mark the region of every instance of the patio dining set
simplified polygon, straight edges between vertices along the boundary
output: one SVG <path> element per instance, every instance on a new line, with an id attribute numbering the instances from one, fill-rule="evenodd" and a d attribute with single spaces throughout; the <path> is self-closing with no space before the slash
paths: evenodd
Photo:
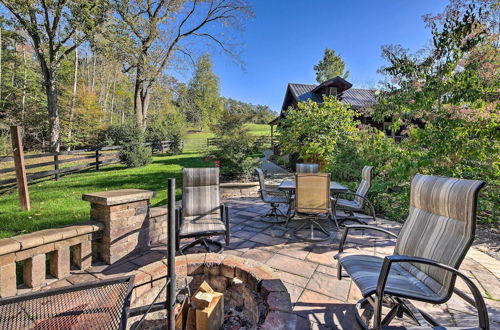
<path id="1" fill-rule="evenodd" d="M 263 217 L 255 217 L 249 221 L 264 221 L 290 229 L 298 241 L 324 242 L 339 252 L 335 255 L 338 280 L 349 276 L 363 297 L 356 304 L 355 315 L 358 325 L 364 329 L 404 329 L 390 326 L 393 321 L 406 316 L 419 326 L 414 329 L 443 329 L 434 317 L 415 306 L 411 301 L 438 304 L 446 303 L 455 294 L 477 310 L 479 329 L 489 329 L 488 313 L 479 288 L 459 268 L 474 240 L 478 194 L 485 183 L 479 180 L 469 180 L 416 174 L 411 183 L 409 214 L 398 235 L 378 225 L 374 207 L 367 196 L 372 184 L 373 166 L 365 166 L 361 172 L 361 180 L 355 192 L 332 180 L 329 173 L 320 173 L 318 164 L 298 164 L 294 179 L 286 179 L 273 187 L 265 183 L 265 173 L 260 169 L 255 169 L 259 179 L 261 200 L 271 207 Z M 181 205 L 175 206 L 175 179 L 169 179 L 168 252 L 168 269 L 163 290 L 167 290 L 167 302 L 156 303 L 160 292 L 151 305 L 140 309 L 130 309 L 130 296 L 134 289 L 131 278 L 105 281 L 98 285 L 79 286 L 1 300 L 0 309 L 23 317 L 11 319 L 29 323 L 34 315 L 18 312 L 19 306 L 37 306 L 36 313 L 47 315 L 47 328 L 65 328 L 67 324 L 73 324 L 77 309 L 65 311 L 60 325 L 50 321 L 53 315 L 60 315 L 59 306 L 83 293 L 92 291 L 82 304 L 94 306 L 92 310 L 107 316 L 116 323 L 101 328 L 125 328 L 129 315 L 144 315 L 135 328 L 140 328 L 140 323 L 150 311 L 166 308 L 169 312 L 169 328 L 173 329 L 175 290 L 174 254 L 198 253 L 200 248 L 213 253 L 221 253 L 230 243 L 230 206 L 220 202 L 220 168 L 183 168 Z M 360 230 L 366 232 L 374 232 L 396 240 L 394 254 L 383 257 L 349 252 L 346 245 L 349 235 Z M 461 291 L 456 284 L 457 277 L 462 280 L 469 292 Z M 113 290 L 113 305 L 106 299 L 99 300 L 101 296 L 108 297 Z M 331 238 L 335 231 L 340 239 L 338 244 Z M 47 295 L 52 297 L 53 304 L 47 304 Z M 184 239 L 190 239 L 188 244 L 180 245 Z M 222 236 L 222 240 L 213 239 L 213 236 Z M 93 322 L 89 315 L 88 322 Z"/>
<path id="2" fill-rule="evenodd" d="M 330 239 L 331 235 L 318 221 L 319 215 L 324 214 L 334 223 L 338 231 L 340 231 L 340 225 L 349 219 L 366 225 L 363 214 L 365 208 L 368 208 L 369 218 L 376 222 L 374 207 L 366 196 L 371 186 L 372 166 L 365 166 L 362 171 L 362 179 L 356 192 L 351 192 L 348 188 L 337 182 L 331 180 L 329 173 L 319 173 L 319 164 L 297 164 L 297 172 L 294 180 L 283 180 L 276 189 L 269 189 L 265 183 L 264 172 L 260 169 L 256 169 L 259 179 L 261 199 L 270 205 L 272 209 L 264 216 L 272 219 L 262 221 L 274 223 L 283 223 L 288 226 L 289 221 L 297 215 L 306 215 L 305 220 L 293 233 L 306 241 L 325 241 Z M 286 215 L 279 208 L 280 204 L 287 205 Z M 299 233 L 309 228 L 309 235 L 305 237 Z M 339 215 L 337 211 L 343 211 L 345 215 Z M 281 215 L 285 219 L 280 219 Z"/>
<path id="3" fill-rule="evenodd" d="M 362 179 L 355 193 L 331 179 L 330 174 L 320 173 L 318 164 L 298 164 L 294 180 L 285 180 L 272 190 L 266 186 L 263 170 L 257 169 L 262 200 L 271 206 L 263 221 L 283 224 L 286 228 L 295 217 L 305 220 L 292 231 L 297 238 L 311 241 L 331 239 L 331 233 L 322 226 L 319 217 L 324 214 L 327 221 L 332 221 L 338 231 L 344 226 L 337 253 L 337 278 L 350 277 L 363 296 L 356 305 L 356 320 L 363 329 L 381 329 L 389 326 L 395 318 L 409 317 L 422 327 L 441 329 L 439 322 L 426 312 L 415 307 L 411 300 L 435 304 L 446 303 L 454 293 L 477 309 L 479 329 L 489 329 L 488 315 L 485 303 L 478 288 L 459 268 L 474 239 L 478 193 L 485 183 L 479 180 L 470 180 L 417 174 L 412 180 L 409 213 L 408 217 L 398 235 L 377 225 L 374 207 L 366 196 L 370 188 L 373 167 L 365 166 L 362 171 Z M 219 194 L 219 168 L 205 168 L 201 169 L 183 169 L 183 196 L 182 205 L 177 214 L 178 234 L 176 247 L 181 254 L 200 243 L 210 253 L 210 245 L 218 245 L 218 253 L 223 250 L 222 243 L 208 238 L 215 235 L 224 235 L 226 246 L 230 243 L 229 226 L 230 222 L 228 206 L 220 203 Z M 355 230 L 374 231 L 396 239 L 394 254 L 385 257 L 355 254 L 344 251 L 346 239 Z M 463 280 L 471 295 L 458 289 L 455 284 L 457 277 Z M 184 247 L 180 247 L 179 241 L 187 237 L 198 238 Z M 280 204 L 287 205 L 286 213 L 279 209 Z M 375 225 L 367 225 L 365 219 L 372 219 Z M 366 207 L 368 215 L 359 215 Z M 359 224 L 345 224 L 349 220 L 353 220 Z M 343 216 L 336 214 L 340 210 L 345 211 Z M 308 235 L 302 235 L 303 230 L 308 230 Z M 346 195 L 352 199 L 343 199 Z"/>

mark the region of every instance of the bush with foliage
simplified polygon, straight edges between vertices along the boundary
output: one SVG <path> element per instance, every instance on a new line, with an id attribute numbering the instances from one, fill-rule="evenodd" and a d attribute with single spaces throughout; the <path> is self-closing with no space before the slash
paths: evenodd
<path id="1" fill-rule="evenodd" d="M 226 136 L 222 137 L 217 149 L 213 153 L 216 159 L 220 161 L 220 169 L 222 174 L 230 178 L 241 179 L 247 180 L 251 177 L 256 167 L 259 167 L 260 161 L 258 157 L 256 157 L 258 150 L 255 145 L 253 137 L 247 134 L 238 134 L 240 135 Z"/>
<path id="2" fill-rule="evenodd" d="M 355 118 L 357 113 L 341 102 L 335 97 L 325 97 L 324 101 L 321 105 L 309 100 L 306 102 L 300 102 L 296 108 L 289 108 L 286 113 L 286 117 L 277 128 L 278 136 L 278 141 L 283 153 L 299 153 L 300 158 L 307 162 L 325 164 L 334 153 L 339 143 L 350 144 L 353 134 L 357 131 Z"/>
<path id="3" fill-rule="evenodd" d="M 162 120 L 157 119 L 152 121 L 148 126 L 145 133 L 146 141 L 153 143 L 153 144 L 160 145 L 162 141 L 170 141 L 170 147 L 168 151 L 171 154 L 175 155 L 182 152 L 182 143 L 186 130 L 186 122 L 184 117 L 178 113 L 167 113 Z"/>
<path id="4" fill-rule="evenodd" d="M 383 54 L 389 64 L 380 71 L 388 76 L 387 83 L 381 96 L 381 101 L 374 111 L 375 118 L 393 117 L 394 129 L 405 126 L 408 137 L 399 145 L 400 151 L 385 179 L 394 187 L 399 187 L 401 196 L 408 196 L 409 185 L 405 184 L 414 174 L 418 173 L 484 180 L 488 184 L 480 193 L 478 217 L 480 221 L 494 223 L 500 218 L 500 163 L 498 157 L 500 153 L 500 103 L 498 66 L 500 62 L 498 20 L 498 6 L 491 1 L 472 1 L 468 2 L 452 1 L 443 14 L 435 16 L 427 16 L 425 20 L 432 30 L 433 47 L 426 52 L 411 54 L 400 47 L 385 47 Z M 421 124 L 415 126 L 415 119 Z"/>
<path id="5" fill-rule="evenodd" d="M 129 167 L 139 167 L 151 163 L 152 157 L 151 148 L 145 146 L 145 135 L 141 128 L 132 123 L 133 124 L 128 124 L 116 126 L 111 126 L 108 131 L 108 142 L 114 145 L 119 145 L 123 147 L 120 151 L 119 155 L 120 161 Z"/>
<path id="6" fill-rule="evenodd" d="M 244 116 L 224 111 L 218 123 L 212 125 L 211 129 L 219 140 L 217 147 L 212 153 L 216 159 L 220 161 L 220 169 L 222 174 L 230 178 L 244 179 L 248 179 L 252 176 L 254 169 L 260 165 L 260 161 L 258 157 L 258 149 L 255 143 L 255 137 L 251 136 L 243 126 L 245 120 Z"/>

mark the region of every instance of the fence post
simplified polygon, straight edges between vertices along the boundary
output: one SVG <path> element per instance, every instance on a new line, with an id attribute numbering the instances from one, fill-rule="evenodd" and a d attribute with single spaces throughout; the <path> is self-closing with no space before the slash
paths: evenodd
<path id="1" fill-rule="evenodd" d="M 54 177 L 55 180 L 57 181 L 59 178 L 59 155 L 57 152 L 54 156 L 54 170 L 56 171 Z"/>
<path id="2" fill-rule="evenodd" d="M 27 180 L 25 165 L 24 154 L 22 143 L 22 139 L 21 132 L 19 126 L 11 126 L 10 130 L 11 132 L 12 143 L 16 176 L 17 186 L 22 210 L 30 210 L 30 201 Z"/>
<path id="3" fill-rule="evenodd" d="M 96 165 L 95 163 L 96 169 L 97 172 L 99 169 L 99 153 L 100 149 L 97 149 L 95 152 L 95 157 Z"/>

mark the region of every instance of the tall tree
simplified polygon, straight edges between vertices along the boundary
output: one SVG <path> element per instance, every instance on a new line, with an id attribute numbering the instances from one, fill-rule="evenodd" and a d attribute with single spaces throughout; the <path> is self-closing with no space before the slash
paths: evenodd
<path id="1" fill-rule="evenodd" d="M 188 96 L 190 100 L 190 106 L 187 110 L 186 116 L 191 123 L 195 125 L 199 125 L 201 129 L 214 122 L 219 115 L 222 108 L 219 91 L 219 78 L 212 70 L 212 64 L 210 54 L 205 54 L 198 59 L 193 76 L 188 85 Z"/>
<path id="2" fill-rule="evenodd" d="M 147 125 L 148 109 L 153 85 L 175 56 L 190 56 L 195 48 L 189 41 L 195 38 L 204 39 L 217 46 L 229 54 L 234 55 L 227 27 L 240 28 L 244 19 L 253 14 L 246 0 L 117 0 L 113 0 L 114 7 L 120 19 L 114 29 L 117 39 L 116 43 L 126 65 L 125 71 L 135 72 L 134 100 L 134 110 L 137 122 L 144 130 Z"/>
<path id="3" fill-rule="evenodd" d="M 333 49 L 326 48 L 324 52 L 323 58 L 314 67 L 316 74 L 316 79 L 319 84 L 329 79 L 333 78 L 337 76 L 341 76 L 342 78 L 347 79 L 349 75 L 349 71 L 345 71 L 345 64 L 340 55 L 337 55 Z"/>
<path id="4" fill-rule="evenodd" d="M 0 0 L 0 1 L 14 17 L 14 21 L 28 34 L 40 66 L 43 76 L 46 95 L 50 130 L 50 147 L 52 151 L 59 151 L 60 145 L 60 119 L 57 101 L 57 73 L 62 61 L 82 43 L 92 35 L 104 19 L 106 13 L 105 0 L 90 0 L 86 1 L 68 0 L 43 0 L 39 1 L 29 0 L 24 1 L 14 0 Z"/>

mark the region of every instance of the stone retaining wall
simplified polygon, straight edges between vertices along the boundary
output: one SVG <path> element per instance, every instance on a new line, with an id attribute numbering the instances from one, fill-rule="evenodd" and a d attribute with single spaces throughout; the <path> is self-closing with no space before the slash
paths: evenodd
<path id="1" fill-rule="evenodd" d="M 160 243 L 167 244 L 167 231 L 168 211 L 167 207 L 156 207 L 150 208 L 149 217 L 149 236 L 150 244 L 155 244 Z"/>
<path id="2" fill-rule="evenodd" d="M 259 182 L 237 182 L 233 183 L 220 183 L 220 190 L 221 198 L 238 197 L 257 197 L 259 194 Z"/>
<path id="3" fill-rule="evenodd" d="M 47 284 L 46 271 L 46 257 L 49 256 L 49 273 L 57 279 L 61 279 L 69 275 L 71 262 L 70 257 L 70 248 L 73 248 L 73 264 L 82 270 L 91 266 L 92 256 L 92 244 L 93 236 L 104 228 L 102 224 L 94 222 L 90 222 L 66 227 L 43 230 L 28 234 L 16 236 L 10 238 L 0 239 L 0 297 L 12 296 L 18 294 L 16 270 L 16 262 L 23 262 L 23 282 L 28 288 L 37 289 Z"/>

